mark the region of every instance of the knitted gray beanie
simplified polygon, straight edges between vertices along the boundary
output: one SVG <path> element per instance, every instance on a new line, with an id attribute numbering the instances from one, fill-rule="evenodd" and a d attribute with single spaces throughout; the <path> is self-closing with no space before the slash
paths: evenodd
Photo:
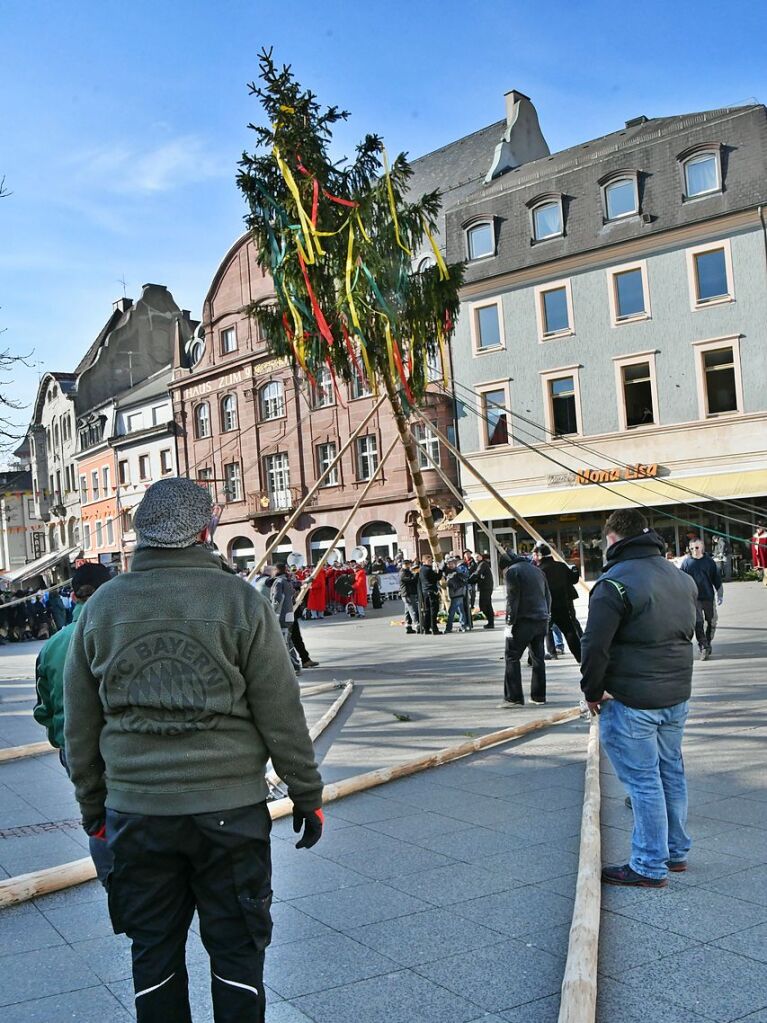
<path id="1" fill-rule="evenodd" d="M 168 548 L 184 548 L 192 546 L 203 529 L 210 523 L 212 514 L 212 500 L 208 490 L 189 479 L 182 477 L 173 477 L 160 480 L 149 487 L 135 513 L 134 522 L 137 539 L 137 547 Z"/>

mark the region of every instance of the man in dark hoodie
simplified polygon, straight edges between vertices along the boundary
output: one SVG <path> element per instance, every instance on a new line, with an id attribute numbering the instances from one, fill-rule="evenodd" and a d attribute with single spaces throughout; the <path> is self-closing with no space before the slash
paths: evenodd
<path id="1" fill-rule="evenodd" d="M 188 928 L 197 909 L 202 939 L 210 958 L 215 1023 L 264 1023 L 263 957 L 271 935 L 270 817 L 264 768 L 270 757 L 293 802 L 293 831 L 304 831 L 297 848 L 310 848 L 322 835 L 322 784 L 302 708 L 298 685 L 276 617 L 265 598 L 238 576 L 225 572 L 206 542 L 212 509 L 209 492 L 186 478 L 166 478 L 150 486 L 133 519 L 139 543 L 130 569 L 96 592 L 86 603 L 71 642 L 64 672 L 65 742 L 71 777 L 87 834 L 105 837 L 115 862 L 107 882 L 109 910 L 115 932 L 131 937 L 137 1023 L 191 1023 L 185 953 Z"/>
<path id="2" fill-rule="evenodd" d="M 532 664 L 531 693 L 531 703 L 546 704 L 546 678 L 544 646 L 551 610 L 551 596 L 545 576 L 527 559 L 510 551 L 506 555 L 510 565 L 505 572 L 506 596 L 506 611 L 504 701 L 498 709 L 512 709 L 524 705 L 520 660 L 528 647 Z"/>
<path id="3" fill-rule="evenodd" d="M 703 541 L 698 539 L 690 542 L 689 555 L 685 557 L 680 566 L 681 570 L 691 577 L 697 586 L 697 614 L 695 632 L 702 660 L 708 660 L 712 652 L 712 642 L 716 627 L 717 619 L 714 600 L 720 607 L 723 601 L 723 585 L 720 570 L 712 557 L 706 554 Z"/>
<path id="4" fill-rule="evenodd" d="M 628 886 L 659 888 L 667 886 L 667 871 L 685 872 L 691 841 L 686 829 L 687 793 L 681 749 L 691 687 L 697 588 L 691 578 L 665 559 L 665 541 L 648 529 L 647 520 L 636 508 L 614 512 L 606 522 L 606 569 L 592 587 L 586 630 L 582 638 L 581 686 L 592 713 L 601 711 L 600 738 L 618 777 L 629 791 L 634 817 L 631 856 L 627 864 L 602 868 L 602 880 L 607 883 Z"/>

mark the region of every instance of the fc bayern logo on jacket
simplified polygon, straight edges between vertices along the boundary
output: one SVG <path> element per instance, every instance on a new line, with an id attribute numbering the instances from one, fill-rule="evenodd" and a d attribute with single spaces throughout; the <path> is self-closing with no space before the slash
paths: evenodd
<path id="1" fill-rule="evenodd" d="M 120 726 L 122 731 L 166 735 L 172 735 L 215 728 L 221 715 L 232 715 L 235 699 L 233 685 L 224 667 L 216 660 L 199 640 L 177 631 L 167 629 L 142 634 L 123 648 L 107 667 L 103 685 L 104 700 L 110 713 L 121 715 Z"/>

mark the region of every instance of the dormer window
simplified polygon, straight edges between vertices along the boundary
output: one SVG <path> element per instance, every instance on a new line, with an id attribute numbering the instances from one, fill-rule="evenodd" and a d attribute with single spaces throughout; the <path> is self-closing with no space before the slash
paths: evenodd
<path id="1" fill-rule="evenodd" d="M 721 147 L 717 144 L 705 146 L 697 146 L 680 154 L 678 158 L 682 163 L 685 199 L 692 199 L 722 191 L 721 154 Z"/>
<path id="2" fill-rule="evenodd" d="M 495 255 L 495 234 L 493 221 L 489 220 L 471 225 L 466 231 L 467 249 L 468 259 L 471 261 Z"/>
<path id="3" fill-rule="evenodd" d="M 639 201 L 636 175 L 615 177 L 603 184 L 603 194 L 605 218 L 609 221 L 615 220 L 634 215 L 639 212 Z"/>
<path id="4" fill-rule="evenodd" d="M 527 204 L 531 211 L 532 231 L 532 240 L 536 242 L 564 235 L 564 226 L 562 204 L 562 197 L 558 195 L 547 195 L 534 198 Z"/>

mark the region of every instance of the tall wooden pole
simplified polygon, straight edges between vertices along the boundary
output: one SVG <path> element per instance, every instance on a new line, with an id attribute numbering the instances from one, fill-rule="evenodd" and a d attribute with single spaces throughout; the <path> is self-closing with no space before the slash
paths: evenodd
<path id="1" fill-rule="evenodd" d="M 390 445 L 347 516 L 332 542 L 325 551 L 320 560 L 313 570 L 311 574 L 304 582 L 295 600 L 295 606 L 298 607 L 309 589 L 313 580 L 324 565 L 331 551 L 344 534 L 346 529 L 376 480 L 389 456 L 399 441 L 399 436 L 396 436 Z"/>
<path id="2" fill-rule="evenodd" d="M 387 395 L 382 395 L 373 405 L 365 417 L 352 433 L 333 459 L 319 477 L 315 483 L 291 514 L 280 531 L 251 571 L 247 575 L 248 581 L 252 580 L 267 562 L 271 554 L 279 545 L 287 534 L 288 531 L 302 513 L 311 499 L 363 429 L 378 410 L 386 399 Z"/>

